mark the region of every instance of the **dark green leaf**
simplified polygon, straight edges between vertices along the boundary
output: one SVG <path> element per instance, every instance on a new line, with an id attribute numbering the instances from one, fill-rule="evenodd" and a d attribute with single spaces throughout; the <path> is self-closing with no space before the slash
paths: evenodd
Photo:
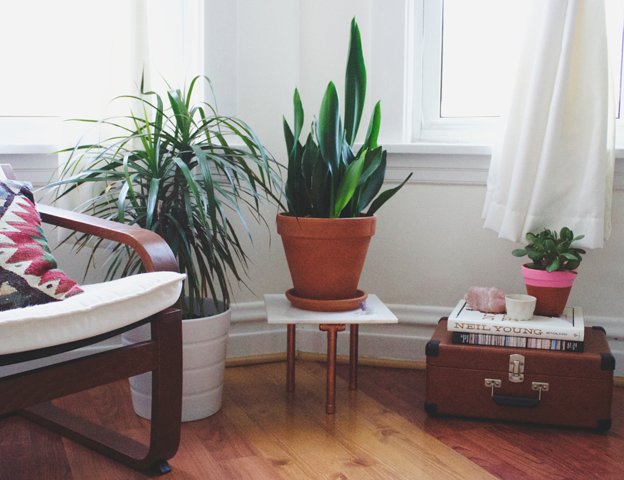
<path id="1" fill-rule="evenodd" d="M 328 195 L 331 172 L 327 168 L 327 164 L 322 161 L 316 161 L 314 165 L 311 190 L 313 205 L 311 214 L 315 217 L 326 218 L 330 217 L 330 198 Z"/>
<path id="2" fill-rule="evenodd" d="M 364 167 L 365 157 L 367 152 L 366 150 L 361 153 L 359 157 L 348 166 L 341 182 L 338 187 L 335 202 L 333 208 L 332 217 L 336 218 L 340 217 L 342 211 L 351 199 L 358 185 Z"/>
<path id="3" fill-rule="evenodd" d="M 574 237 L 572 232 L 569 228 L 565 227 L 563 227 L 560 231 L 560 238 L 565 240 L 572 241 Z"/>
<path id="4" fill-rule="evenodd" d="M 386 159 L 387 154 L 383 150 L 381 159 L 380 166 L 372 172 L 367 181 L 360 188 L 360 193 L 358 201 L 358 213 L 364 211 L 366 207 L 370 204 L 380 191 L 383 185 L 385 177 Z"/>
<path id="5" fill-rule="evenodd" d="M 559 269 L 560 263 L 558 257 L 557 257 L 547 266 L 546 270 L 549 272 L 557 271 Z"/>
<path id="6" fill-rule="evenodd" d="M 375 105 L 369 124 L 368 129 L 364 143 L 362 148 L 367 148 L 370 150 L 377 148 L 377 144 L 381 121 L 381 105 L 379 100 Z"/>
<path id="7" fill-rule="evenodd" d="M 304 118 L 304 113 L 302 104 L 299 93 L 296 88 L 293 96 L 294 112 L 294 140 L 298 143 L 301 132 L 303 124 Z"/>
<path id="8" fill-rule="evenodd" d="M 350 42 L 345 79 L 345 126 L 346 140 L 348 144 L 353 145 L 356 137 L 360 122 L 364 105 L 366 89 L 366 70 L 362 50 L 361 38 L 359 28 L 354 18 L 351 23 Z"/>
<path id="9" fill-rule="evenodd" d="M 340 129 L 339 108 L 338 98 L 335 86 L 331 81 L 327 88 L 321 104 L 317 128 L 318 142 L 319 148 L 324 159 L 328 164 L 330 172 L 337 172 L 340 159 L 342 134 Z"/>
<path id="10" fill-rule="evenodd" d="M 373 202 L 366 215 L 372 215 L 388 200 L 402 188 L 405 184 L 411 177 L 414 173 L 410 173 L 403 181 L 400 185 L 391 189 L 385 191 L 380 194 Z"/>

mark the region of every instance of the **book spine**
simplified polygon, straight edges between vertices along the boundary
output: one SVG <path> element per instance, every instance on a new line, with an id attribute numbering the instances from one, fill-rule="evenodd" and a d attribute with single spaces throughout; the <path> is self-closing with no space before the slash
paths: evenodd
<path id="1" fill-rule="evenodd" d="M 572 327 L 568 328 L 564 327 L 544 327 L 530 321 L 522 322 L 502 322 L 454 319 L 448 318 L 447 330 L 454 332 L 460 332 L 478 334 L 483 334 L 518 337 L 525 337 L 575 341 L 582 341 L 584 334 L 582 330 Z"/>
<path id="2" fill-rule="evenodd" d="M 456 344 L 463 344 L 485 346 L 509 347 L 547 350 L 571 352 L 584 352 L 584 342 L 541 338 L 498 335 L 469 333 L 461 332 L 453 332 L 452 337 L 452 342 Z"/>

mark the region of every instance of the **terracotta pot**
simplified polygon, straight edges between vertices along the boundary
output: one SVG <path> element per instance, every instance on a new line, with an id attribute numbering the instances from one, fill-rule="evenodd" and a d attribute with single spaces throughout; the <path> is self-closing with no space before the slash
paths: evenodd
<path id="1" fill-rule="evenodd" d="M 322 300 L 332 300 L 352 298 L 356 295 L 359 279 L 362 271 L 371 237 L 375 233 L 376 217 L 372 216 L 364 217 L 332 219 L 295 217 L 283 214 L 277 214 L 277 231 L 281 236 L 296 295 L 300 297 Z"/>
<path id="2" fill-rule="evenodd" d="M 521 269 L 525 282 L 527 294 L 537 297 L 535 314 L 545 316 L 560 316 L 564 311 L 572 286 L 577 274 L 576 272 L 566 271 L 560 271 L 550 272 L 529 268 L 524 264 Z"/>

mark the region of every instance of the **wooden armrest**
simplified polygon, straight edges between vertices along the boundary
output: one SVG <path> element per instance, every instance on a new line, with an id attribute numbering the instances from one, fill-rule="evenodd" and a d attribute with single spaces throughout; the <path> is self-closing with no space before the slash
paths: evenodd
<path id="1" fill-rule="evenodd" d="M 178 263 L 169 246 L 164 239 L 155 233 L 137 226 L 128 225 L 46 205 L 37 204 L 37 208 L 41 216 L 43 222 L 76 231 L 93 235 L 102 238 L 115 241 L 129 246 L 136 251 L 145 266 L 146 271 L 178 271 Z"/>

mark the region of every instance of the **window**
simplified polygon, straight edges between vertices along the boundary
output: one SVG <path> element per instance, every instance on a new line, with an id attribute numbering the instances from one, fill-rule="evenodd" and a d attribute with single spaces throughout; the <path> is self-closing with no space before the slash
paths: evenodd
<path id="1" fill-rule="evenodd" d="M 441 46 L 440 118 L 480 117 L 495 117 L 501 114 L 508 90 L 509 74 L 513 66 L 514 52 L 520 48 L 524 23 L 522 16 L 527 10 L 516 2 L 512 5 L 508 1 L 494 0 L 444 0 L 443 4 Z"/>
<path id="2" fill-rule="evenodd" d="M 124 82 L 136 72 L 130 71 L 130 59 L 134 58 L 132 50 L 133 10 L 125 0 L 112 0 L 108 2 L 85 2 L 77 0 L 60 0 L 53 2 L 37 0 L 21 0 L 17 2 L 6 2 L 0 8 L 0 42 L 5 46 L 0 53 L 0 60 L 3 66 L 3 74 L 0 85 L 0 116 L 56 116 L 68 113 L 79 114 L 87 110 L 99 109 L 103 102 L 101 91 L 112 92 L 118 84 Z"/>
<path id="3" fill-rule="evenodd" d="M 515 57 L 520 50 L 528 13 L 527 2 L 511 0 L 424 0 L 416 3 L 413 28 L 417 31 L 422 25 L 423 35 L 421 75 L 414 74 L 414 85 L 422 92 L 415 105 L 412 121 L 412 141 L 437 141 L 490 143 L 493 134 L 510 92 Z M 623 134 L 619 137 L 624 144 L 624 112 L 620 115 L 621 98 L 624 91 L 622 78 L 624 3 L 620 0 L 606 0 L 608 24 L 609 55 L 618 108 L 616 114 Z"/>
<path id="4" fill-rule="evenodd" d="M 125 114 L 128 106 L 120 102 L 111 102 L 112 97 L 137 91 L 143 70 L 151 80 L 149 87 L 159 89 L 165 85 L 163 78 L 177 86 L 192 75 L 200 73 L 198 66 L 201 46 L 199 26 L 202 18 L 201 1 L 189 0 L 174 4 L 165 0 L 109 0 L 105 2 L 86 2 L 82 0 L 22 0 L 0 3 L 0 63 L 3 67 L 3 74 L 0 78 L 0 145 L 41 144 L 63 146 L 85 131 L 71 123 L 60 125 L 59 118 L 98 118 Z"/>

